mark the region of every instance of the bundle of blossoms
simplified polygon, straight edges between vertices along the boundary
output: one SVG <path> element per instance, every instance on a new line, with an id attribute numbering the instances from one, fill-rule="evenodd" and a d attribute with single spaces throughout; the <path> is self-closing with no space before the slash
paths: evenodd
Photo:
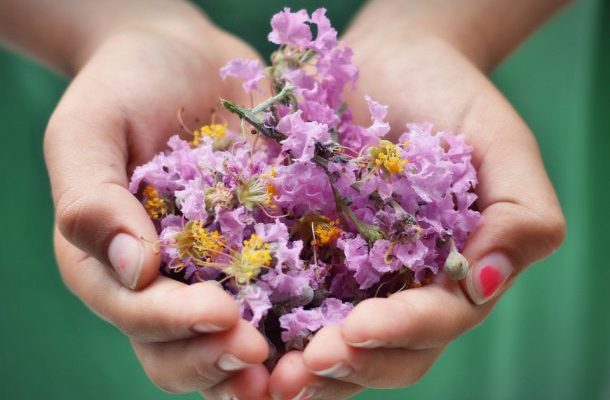
<path id="1" fill-rule="evenodd" d="M 383 138 L 391 130 L 385 119 L 388 108 L 367 97 L 371 122 L 368 127 L 355 124 L 343 94 L 356 84 L 358 69 L 351 62 L 352 50 L 340 42 L 322 8 L 310 15 L 304 10 L 293 12 L 287 9 L 272 17 L 269 40 L 279 46 L 267 68 L 258 60 L 235 59 L 220 70 L 221 78 L 242 79 L 245 92 L 262 91 L 262 82 L 270 82 L 268 99 L 251 108 L 221 98 L 219 105 L 229 110 L 242 128 L 231 132 L 226 121 L 208 124 L 186 135 L 170 137 L 167 150 L 134 171 L 129 189 L 138 196 L 158 229 L 163 274 L 187 283 L 215 280 L 238 301 L 242 316 L 260 329 L 280 354 L 290 349 L 302 349 L 314 333 L 324 326 L 340 323 L 355 304 L 369 297 L 383 296 L 427 284 L 443 270 L 454 279 L 462 279 L 469 266 L 459 252 L 481 218 L 473 208 L 476 173 L 471 163 L 471 149 L 461 136 L 443 132 L 433 134 L 431 124 L 409 124 L 396 144 Z"/>

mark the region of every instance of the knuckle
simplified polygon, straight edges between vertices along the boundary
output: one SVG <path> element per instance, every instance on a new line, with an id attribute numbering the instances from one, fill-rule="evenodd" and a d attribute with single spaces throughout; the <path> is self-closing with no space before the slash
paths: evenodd
<path id="1" fill-rule="evenodd" d="M 549 245 L 554 249 L 559 248 L 565 239 L 567 228 L 566 222 L 562 212 L 557 209 L 548 219 L 548 237 Z"/>
<path id="2" fill-rule="evenodd" d="M 185 392 L 180 387 L 178 383 L 171 379 L 171 375 L 164 374 L 162 370 L 155 365 L 147 365 L 143 363 L 144 369 L 148 377 L 155 386 L 164 391 L 171 394 L 179 394 Z"/>
<path id="3" fill-rule="evenodd" d="M 115 313 L 110 319 L 110 322 L 118 328 L 122 333 L 136 341 L 144 343 L 154 342 L 158 337 L 152 333 L 153 331 L 153 325 L 147 321 L 143 321 L 141 317 L 135 316 L 129 311 Z"/>
<path id="4" fill-rule="evenodd" d="M 200 389 L 204 390 L 212 386 L 217 382 L 221 381 L 225 378 L 224 374 L 220 372 L 217 368 L 211 366 L 203 361 L 200 361 L 195 363 L 193 370 L 195 375 L 195 379 L 198 384 L 197 385 Z"/>
<path id="5" fill-rule="evenodd" d="M 81 196 L 72 189 L 68 189 L 59 194 L 56 204 L 56 221 L 59 228 L 62 233 L 66 238 L 70 239 L 76 236 L 85 207 L 85 198 Z"/>
<path id="6" fill-rule="evenodd" d="M 405 325 L 403 335 L 409 335 L 412 329 L 416 329 L 421 322 L 427 320 L 430 316 L 429 311 L 424 302 L 420 300 L 416 301 L 412 299 L 407 300 L 401 297 L 396 297 L 395 305 L 394 315 L 405 315 L 411 323 Z"/>
<path id="7" fill-rule="evenodd" d="M 430 367 L 429 365 L 425 365 L 427 366 L 416 368 L 411 372 L 411 374 L 410 379 L 407 381 L 405 386 L 412 385 L 413 385 L 419 382 L 424 378 L 428 371 Z"/>
<path id="8" fill-rule="evenodd" d="M 566 224 L 565 219 L 560 209 L 555 209 L 549 210 L 543 213 L 535 214 L 535 217 L 530 219 L 530 224 L 534 231 L 538 232 L 541 247 L 544 249 L 546 254 L 549 254 L 561 246 L 565 238 L 566 232 Z"/>

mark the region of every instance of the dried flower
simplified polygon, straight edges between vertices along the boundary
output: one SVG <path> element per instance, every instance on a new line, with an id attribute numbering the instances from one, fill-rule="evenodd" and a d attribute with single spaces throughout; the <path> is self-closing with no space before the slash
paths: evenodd
<path id="1" fill-rule="evenodd" d="M 366 96 L 371 122 L 367 127 L 355 123 L 344 93 L 357 82 L 358 70 L 351 60 L 352 50 L 337 41 L 337 33 L 321 8 L 310 15 L 304 10 L 293 12 L 286 8 L 272 18 L 269 40 L 279 45 L 266 69 L 259 60 L 234 59 L 220 70 L 223 79 L 230 76 L 242 79 L 245 92 L 262 91 L 258 84 L 265 76 L 271 81 L 269 97 L 251 109 L 223 98 L 219 102 L 240 121 L 244 131 L 236 132 L 214 121 L 194 131 L 190 142 L 173 135 L 168 142 L 169 149 L 134 171 L 129 187 L 139 198 L 159 231 L 163 273 L 188 283 L 214 279 L 237 300 L 243 317 L 259 328 L 275 346 L 278 354 L 293 348 L 303 349 L 310 337 L 323 326 L 340 323 L 357 301 L 427 284 L 443 270 L 454 279 L 462 279 L 469 266 L 459 251 L 482 217 L 474 210 L 476 173 L 471 163 L 471 149 L 461 136 L 433 132 L 430 124 L 409 124 L 397 144 L 383 138 L 391 129 L 386 119 L 388 108 Z M 253 141 L 243 140 L 245 127 L 260 137 Z"/>

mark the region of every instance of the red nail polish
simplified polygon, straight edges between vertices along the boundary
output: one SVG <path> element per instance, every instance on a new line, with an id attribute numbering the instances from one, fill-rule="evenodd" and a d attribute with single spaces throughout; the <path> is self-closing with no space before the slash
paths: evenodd
<path id="1" fill-rule="evenodd" d="M 495 295 L 505 283 L 512 274 L 513 270 L 512 264 L 506 256 L 500 253 L 493 253 L 484 257 L 475 263 L 474 267 L 470 269 L 466 278 L 466 285 L 468 294 L 474 303 L 479 304 L 483 304 Z"/>
<path id="2" fill-rule="evenodd" d="M 479 273 L 479 278 L 481 283 L 482 293 L 485 297 L 491 296 L 498 288 L 501 284 L 503 280 L 503 276 L 501 271 L 490 265 L 485 265 L 487 266 L 482 267 Z"/>

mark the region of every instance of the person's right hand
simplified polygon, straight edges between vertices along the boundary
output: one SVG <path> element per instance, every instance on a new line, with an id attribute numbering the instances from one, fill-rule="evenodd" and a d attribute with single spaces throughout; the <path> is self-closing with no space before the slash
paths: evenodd
<path id="1" fill-rule="evenodd" d="M 55 236 L 57 260 L 66 285 L 96 313 L 117 327 L 129 337 L 146 372 L 156 385 L 170 392 L 187 392 L 201 390 L 209 399 L 236 396 L 242 399 L 267 399 L 268 372 L 261 364 L 268 356 L 268 343 L 254 327 L 239 318 L 237 305 L 229 295 L 212 283 L 184 284 L 159 275 L 159 257 L 152 246 L 144 243 L 140 238 L 155 241 L 158 235 L 142 204 L 127 190 L 129 172 L 163 149 L 169 136 L 180 131 L 176 111 L 184 106 L 187 124 L 194 124 L 195 115 L 204 123 L 221 95 L 244 104 L 249 102 L 237 80 L 220 81 L 218 69 L 235 56 L 255 58 L 256 54 L 245 44 L 214 27 L 191 8 L 182 5 L 177 19 L 169 10 L 151 23 L 142 22 L 114 32 L 98 45 L 76 76 L 51 118 L 45 138 L 45 156 L 49 171 L 56 212 Z"/>

